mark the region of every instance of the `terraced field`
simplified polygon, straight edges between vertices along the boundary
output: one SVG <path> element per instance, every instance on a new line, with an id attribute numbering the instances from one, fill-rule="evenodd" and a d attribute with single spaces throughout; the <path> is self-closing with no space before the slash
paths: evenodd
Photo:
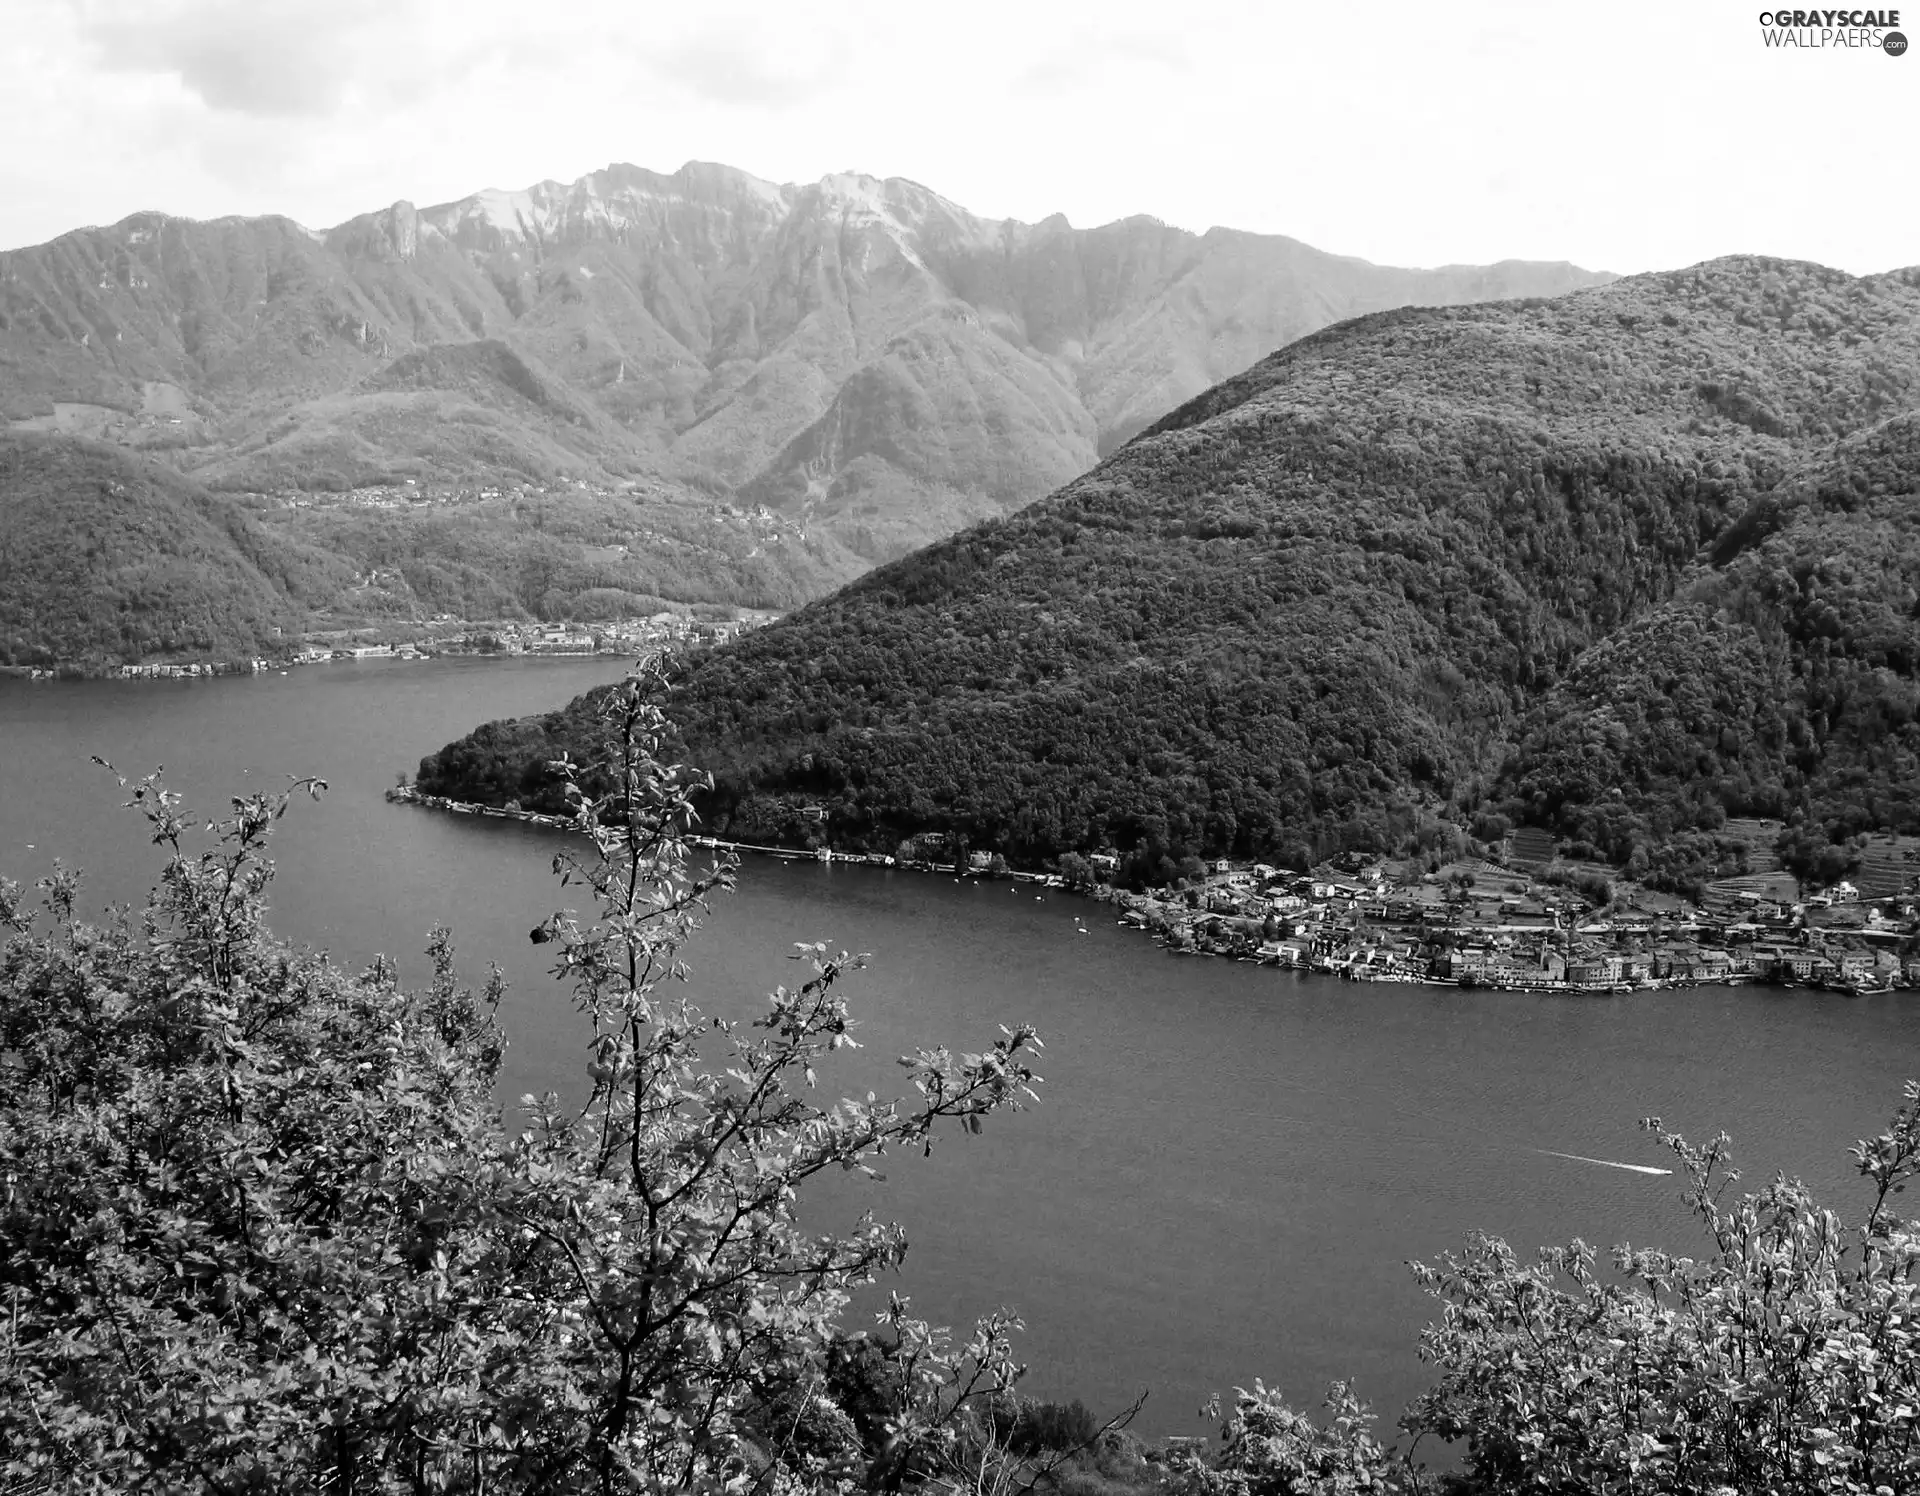
<path id="1" fill-rule="evenodd" d="M 1723 825 L 1722 834 L 1744 841 L 1747 846 L 1747 866 L 1752 873 L 1768 873 L 1777 871 L 1781 865 L 1775 850 L 1775 843 L 1783 828 L 1779 820 L 1752 818 L 1731 818 Z"/>
<path id="2" fill-rule="evenodd" d="M 1858 870 L 1850 879 L 1866 898 L 1882 898 L 1903 892 L 1920 874 L 1920 838 L 1889 835 L 1875 835 L 1870 837 Z"/>
<path id="3" fill-rule="evenodd" d="M 1797 879 L 1789 873 L 1775 872 L 1753 873 L 1714 882 L 1708 885 L 1709 892 L 1730 895 L 1736 892 L 1750 892 L 1770 900 L 1783 903 L 1796 902 L 1799 897 L 1799 887 Z"/>

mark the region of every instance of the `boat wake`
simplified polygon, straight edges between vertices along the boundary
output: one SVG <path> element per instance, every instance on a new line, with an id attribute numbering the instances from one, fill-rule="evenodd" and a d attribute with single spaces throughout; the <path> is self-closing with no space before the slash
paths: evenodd
<path id="1" fill-rule="evenodd" d="M 1653 1176 L 1667 1176 L 1673 1174 L 1671 1169 L 1609 1160 L 1537 1148 L 1531 1151 L 1546 1156 L 1581 1162 Z"/>

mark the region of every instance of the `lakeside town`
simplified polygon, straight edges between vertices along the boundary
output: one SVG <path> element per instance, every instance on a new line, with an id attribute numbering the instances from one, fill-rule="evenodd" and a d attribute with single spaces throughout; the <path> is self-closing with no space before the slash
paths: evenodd
<path id="1" fill-rule="evenodd" d="M 781 616 L 772 610 L 739 610 L 741 617 L 710 621 L 667 611 L 646 618 L 593 623 L 473 622 L 443 616 L 431 622 L 437 631 L 424 638 L 393 640 L 374 637 L 375 629 L 310 632 L 291 644 L 286 654 L 243 661 L 160 662 L 117 665 L 100 672 L 110 679 L 190 679 L 263 673 L 332 662 L 375 659 L 418 661 L 446 656 L 499 657 L 576 657 L 596 655 L 633 655 L 665 648 L 688 651 L 728 642 Z M 34 669 L 24 672 L 31 681 L 53 680 L 74 673 L 66 670 Z"/>
<path id="2" fill-rule="evenodd" d="M 1506 840 L 1479 856 L 1424 869 L 1358 853 L 1345 854 L 1306 872 L 1217 858 L 1174 886 L 1133 892 L 1112 883 L 1122 866 L 1117 852 L 1063 856 L 1060 871 L 1013 870 L 1000 854 L 975 850 L 954 858 L 775 847 L 696 836 L 693 843 L 712 850 L 1025 882 L 1079 893 L 1115 907 L 1119 923 L 1146 932 L 1170 952 L 1218 956 L 1357 980 L 1536 992 L 1613 993 L 1710 985 L 1760 984 L 1819 988 L 1855 996 L 1920 987 L 1920 838 L 1886 838 L 1859 877 L 1821 889 L 1803 889 L 1792 875 L 1778 870 L 1750 873 L 1709 884 L 1700 903 L 1621 881 L 1597 865 L 1531 861 Z M 568 818 L 449 800 L 403 785 L 388 791 L 388 799 L 445 811 L 569 828 Z"/>
<path id="3" fill-rule="evenodd" d="M 1700 904 L 1630 884 L 1614 884 L 1604 868 L 1577 873 L 1474 858 L 1419 872 L 1351 853 L 1308 873 L 1214 862 L 1203 880 L 1182 890 L 1109 893 L 1125 922 L 1152 932 L 1168 949 L 1231 956 L 1350 978 L 1531 991 L 1622 992 L 1640 989 L 1757 983 L 1819 987 L 1855 995 L 1920 985 L 1920 924 L 1911 879 L 1874 898 L 1848 880 L 1821 891 L 1803 891 L 1788 873 L 1751 874 L 1709 885 Z M 1600 901 L 1588 890 L 1599 881 L 1609 886 Z"/>

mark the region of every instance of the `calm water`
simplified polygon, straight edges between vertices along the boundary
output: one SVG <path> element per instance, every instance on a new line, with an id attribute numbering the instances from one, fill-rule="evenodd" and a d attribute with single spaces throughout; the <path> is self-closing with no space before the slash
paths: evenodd
<path id="1" fill-rule="evenodd" d="M 1852 1001 L 1814 994 L 1716 990 L 1608 998 L 1529 997 L 1348 984 L 1160 952 L 1075 897 L 915 874 L 752 860 L 690 954 L 702 1002 L 735 1010 L 793 975 L 792 942 L 821 939 L 875 956 L 853 987 L 865 1048 L 822 1084 L 844 1092 L 896 1086 L 892 1057 L 917 1044 L 988 1042 L 998 1021 L 1033 1020 L 1049 1043 L 1043 1107 L 894 1166 L 886 1186 L 843 1186 L 812 1209 L 823 1225 L 867 1208 L 905 1222 L 915 1243 L 900 1283 L 925 1312 L 960 1323 L 1003 1303 L 1025 1315 L 1032 1389 L 1109 1405 L 1150 1387 L 1143 1433 L 1189 1430 L 1202 1398 L 1259 1376 L 1310 1403 L 1335 1375 L 1351 1375 L 1390 1418 L 1424 1382 L 1414 1347 L 1430 1311 L 1402 1264 L 1444 1252 L 1481 1227 L 1527 1248 L 1569 1237 L 1694 1247 L 1672 1181 L 1550 1157 L 1539 1149 L 1660 1165 L 1633 1124 L 1651 1113 L 1696 1134 L 1730 1130 L 1753 1179 L 1779 1168 L 1809 1178 L 1854 1209 L 1843 1145 L 1878 1125 L 1920 1063 L 1920 995 Z M 0 684 L 0 875 L 39 877 L 55 854 L 86 869 L 92 902 L 143 898 L 159 863 L 88 753 L 140 771 L 158 764 L 200 806 L 282 774 L 319 773 L 333 784 L 322 804 L 295 806 L 277 839 L 276 928 L 356 964 L 383 950 L 416 977 L 428 929 L 448 923 L 472 977 L 497 960 L 512 981 L 508 1094 L 571 1085 L 583 1061 L 570 1009 L 525 934 L 556 902 L 550 833 L 390 806 L 380 798 L 396 772 L 480 720 L 542 709 L 621 672 L 618 661 L 346 663 L 267 677 L 200 682 Z"/>

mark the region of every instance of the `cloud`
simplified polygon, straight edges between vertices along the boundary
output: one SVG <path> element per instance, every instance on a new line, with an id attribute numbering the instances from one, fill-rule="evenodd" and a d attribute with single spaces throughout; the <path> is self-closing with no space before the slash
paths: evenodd
<path id="1" fill-rule="evenodd" d="M 1176 32 L 1098 30 L 1088 27 L 1052 46 L 1012 79 L 1009 91 L 1015 94 L 1049 95 L 1096 87 L 1111 88 L 1117 75 L 1139 70 L 1158 70 L 1176 74 L 1191 72 L 1192 66 L 1185 39 Z"/>
<path id="2" fill-rule="evenodd" d="M 779 108 L 798 104 L 833 86 L 832 70 L 816 66 L 795 67 L 792 61 L 768 57 L 743 49 L 737 40 L 721 36 L 695 36 L 649 59 L 648 68 L 664 82 L 716 104 Z"/>
<path id="3" fill-rule="evenodd" d="M 395 8 L 371 0 L 75 0 L 79 33 L 102 67 L 116 71 L 171 75 L 214 111 L 266 117 L 324 117 L 336 112 L 353 87 L 355 44 L 375 19 L 391 21 Z"/>
<path id="4" fill-rule="evenodd" d="M 762 7 L 699 7 L 677 25 L 623 25 L 617 38 L 629 58 L 662 85 L 705 104 L 765 110 L 787 109 L 859 86 L 864 78 L 872 83 L 873 55 L 883 46 L 889 28 L 886 13 L 863 6 Z"/>
<path id="5" fill-rule="evenodd" d="M 1278 6 L 1267 0 L 1080 0 L 974 0 L 958 10 L 869 0 L 594 0 L 542 7 L 519 0 L 0 0 L 6 19 L 0 78 L 0 244 L 27 243 L 148 206 L 200 217 L 278 211 L 319 227 L 402 196 L 426 203 L 629 160 L 666 170 L 687 159 L 727 162 L 774 180 L 809 181 L 838 168 L 914 177 L 986 216 L 1099 222 L 1141 211 L 1196 229 L 1212 223 L 1280 233 L 1386 264 L 1432 264 L 1529 256 L 1636 270 L 1753 246 L 1871 271 L 1914 257 L 1900 196 L 1877 192 L 1910 133 L 1911 91 L 1884 58 L 1780 57 L 1761 48 L 1752 22 L 1627 0 L 1604 28 L 1523 0 L 1489 0 L 1467 20 L 1413 0 L 1381 0 L 1361 23 L 1337 6 Z M 1846 147 L 1814 132 L 1771 133 L 1764 150 L 1720 152 L 1705 171 L 1698 152 L 1783 108 L 1848 121 Z"/>

